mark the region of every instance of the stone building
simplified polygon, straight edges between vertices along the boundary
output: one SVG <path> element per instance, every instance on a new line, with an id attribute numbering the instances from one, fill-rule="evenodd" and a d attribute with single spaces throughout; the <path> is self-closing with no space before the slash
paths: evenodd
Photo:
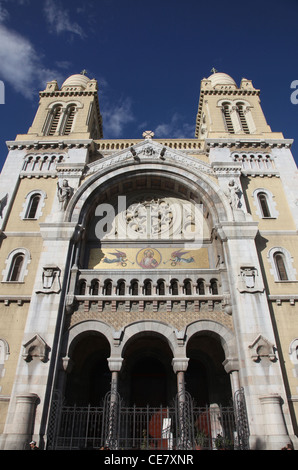
<path id="1" fill-rule="evenodd" d="M 28 133 L 6 143 L 9 151 L 1 176 L 0 261 L 0 417 L 1 449 L 24 449 L 33 437 L 41 448 L 69 448 L 69 439 L 84 438 L 82 428 L 76 425 L 76 436 L 62 420 L 63 412 L 78 409 L 86 417 L 88 404 L 102 418 L 95 436 L 88 427 L 89 437 L 95 447 L 106 443 L 98 440 L 106 419 L 105 438 L 115 448 L 123 428 L 121 417 L 130 407 L 169 410 L 173 406 L 178 412 L 177 421 L 162 414 L 162 448 L 193 448 L 192 429 L 184 443 L 180 423 L 198 407 L 205 406 L 208 427 L 212 410 L 216 409 L 216 421 L 207 432 L 214 448 L 215 436 L 227 434 L 220 414 L 225 406 L 234 411 L 235 430 L 229 436 L 235 446 L 245 431 L 249 449 L 279 449 L 289 443 L 296 447 L 298 401 L 298 339 L 297 284 L 298 250 L 297 239 L 298 207 L 297 170 L 291 151 L 292 141 L 271 130 L 262 111 L 259 90 L 246 78 L 238 86 L 229 75 L 216 72 L 201 82 L 195 136 L 191 139 L 155 139 L 153 132 L 146 131 L 139 139 L 104 140 L 96 81 L 81 73 L 68 78 L 60 88 L 56 81 L 49 82 L 40 95 L 39 107 Z M 193 424 L 198 429 L 198 415 Z"/>

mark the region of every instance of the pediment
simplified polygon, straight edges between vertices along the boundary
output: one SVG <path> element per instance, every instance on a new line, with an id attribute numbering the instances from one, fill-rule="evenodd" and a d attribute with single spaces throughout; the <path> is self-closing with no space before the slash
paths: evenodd
<path id="1" fill-rule="evenodd" d="M 147 162 L 159 164 L 165 163 L 199 171 L 212 176 L 214 172 L 210 165 L 198 159 L 179 149 L 173 149 L 151 139 L 145 139 L 145 140 L 123 150 L 116 152 L 93 163 L 89 164 L 87 174 L 90 174 L 117 166 L 129 164 L 142 164 Z"/>

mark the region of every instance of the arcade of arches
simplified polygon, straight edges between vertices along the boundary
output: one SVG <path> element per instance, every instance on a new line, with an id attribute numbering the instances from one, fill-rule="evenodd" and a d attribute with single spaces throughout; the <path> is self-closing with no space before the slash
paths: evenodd
<path id="1" fill-rule="evenodd" d="M 123 364 L 119 375 L 118 390 L 125 403 L 129 406 L 171 406 L 177 393 L 177 379 L 172 366 L 173 355 L 165 338 L 153 332 L 144 332 L 131 339 L 123 350 Z M 108 366 L 108 361 L 110 349 L 107 339 L 99 333 L 81 334 L 74 348 L 71 359 L 73 364 L 72 370 L 67 376 L 65 392 L 65 397 L 68 404 L 99 406 L 103 403 L 105 395 L 110 391 L 112 374 Z M 232 395 L 229 376 L 225 371 L 222 364 L 224 360 L 224 352 L 218 339 L 205 332 L 193 336 L 189 341 L 187 349 L 188 365 L 185 375 L 185 388 L 198 406 L 202 406 L 214 403 L 230 405 L 232 400 Z"/>

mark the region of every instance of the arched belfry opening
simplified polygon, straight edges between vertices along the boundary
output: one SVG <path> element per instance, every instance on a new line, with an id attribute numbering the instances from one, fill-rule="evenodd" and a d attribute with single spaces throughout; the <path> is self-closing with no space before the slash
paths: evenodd
<path id="1" fill-rule="evenodd" d="M 124 362 L 120 376 L 119 387 L 119 391 L 124 400 L 124 402 L 130 406 L 146 406 L 148 405 L 153 407 L 168 406 L 172 403 L 176 393 L 176 378 L 172 366 L 172 361 L 173 355 L 165 339 L 158 335 L 150 332 L 145 332 L 131 339 L 125 348 L 123 354 Z"/>
<path id="2" fill-rule="evenodd" d="M 225 357 L 224 351 L 219 340 L 216 336 L 212 336 L 206 332 L 201 332 L 192 336 L 189 341 L 187 347 L 187 356 L 189 359 L 188 367 L 185 376 L 186 389 L 193 398 L 197 406 L 201 406 L 210 405 L 215 403 L 225 406 L 231 405 L 232 401 L 232 394 L 230 380 L 229 376 L 224 369 L 223 364 Z"/>
<path id="3" fill-rule="evenodd" d="M 71 369 L 66 378 L 65 395 L 65 400 L 68 405 L 88 406 L 86 405 L 97 406 L 102 405 L 105 395 L 110 391 L 111 377 L 111 373 L 109 369 L 107 359 L 110 355 L 110 347 L 106 338 L 99 333 L 87 332 L 78 337 L 75 344 L 70 353 Z"/>

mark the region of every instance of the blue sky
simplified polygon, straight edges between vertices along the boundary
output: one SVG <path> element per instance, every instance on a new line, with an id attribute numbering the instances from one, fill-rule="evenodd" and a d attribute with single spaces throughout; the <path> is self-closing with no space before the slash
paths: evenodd
<path id="1" fill-rule="evenodd" d="M 283 132 L 284 136 L 296 140 L 292 148 L 294 156 L 298 162 L 298 104 L 291 103 L 291 83 L 298 78 L 298 0 L 269 1 L 265 0 L 235 1 L 165 0 L 0 0 L 0 78 L 5 86 L 5 104 L 0 104 L 0 169 L 7 155 L 6 140 L 14 140 L 17 134 L 27 133 L 38 106 L 38 91 L 44 89 L 47 81 L 57 79 L 60 86 L 69 75 L 87 70 L 89 78 L 96 78 L 99 83 L 99 96 L 105 138 L 142 138 L 143 130 L 152 129 L 157 137 L 193 137 L 201 80 L 209 76 L 213 67 L 232 76 L 239 86 L 242 77 L 252 80 L 255 87 L 260 89 L 262 107 L 272 131 Z"/>

